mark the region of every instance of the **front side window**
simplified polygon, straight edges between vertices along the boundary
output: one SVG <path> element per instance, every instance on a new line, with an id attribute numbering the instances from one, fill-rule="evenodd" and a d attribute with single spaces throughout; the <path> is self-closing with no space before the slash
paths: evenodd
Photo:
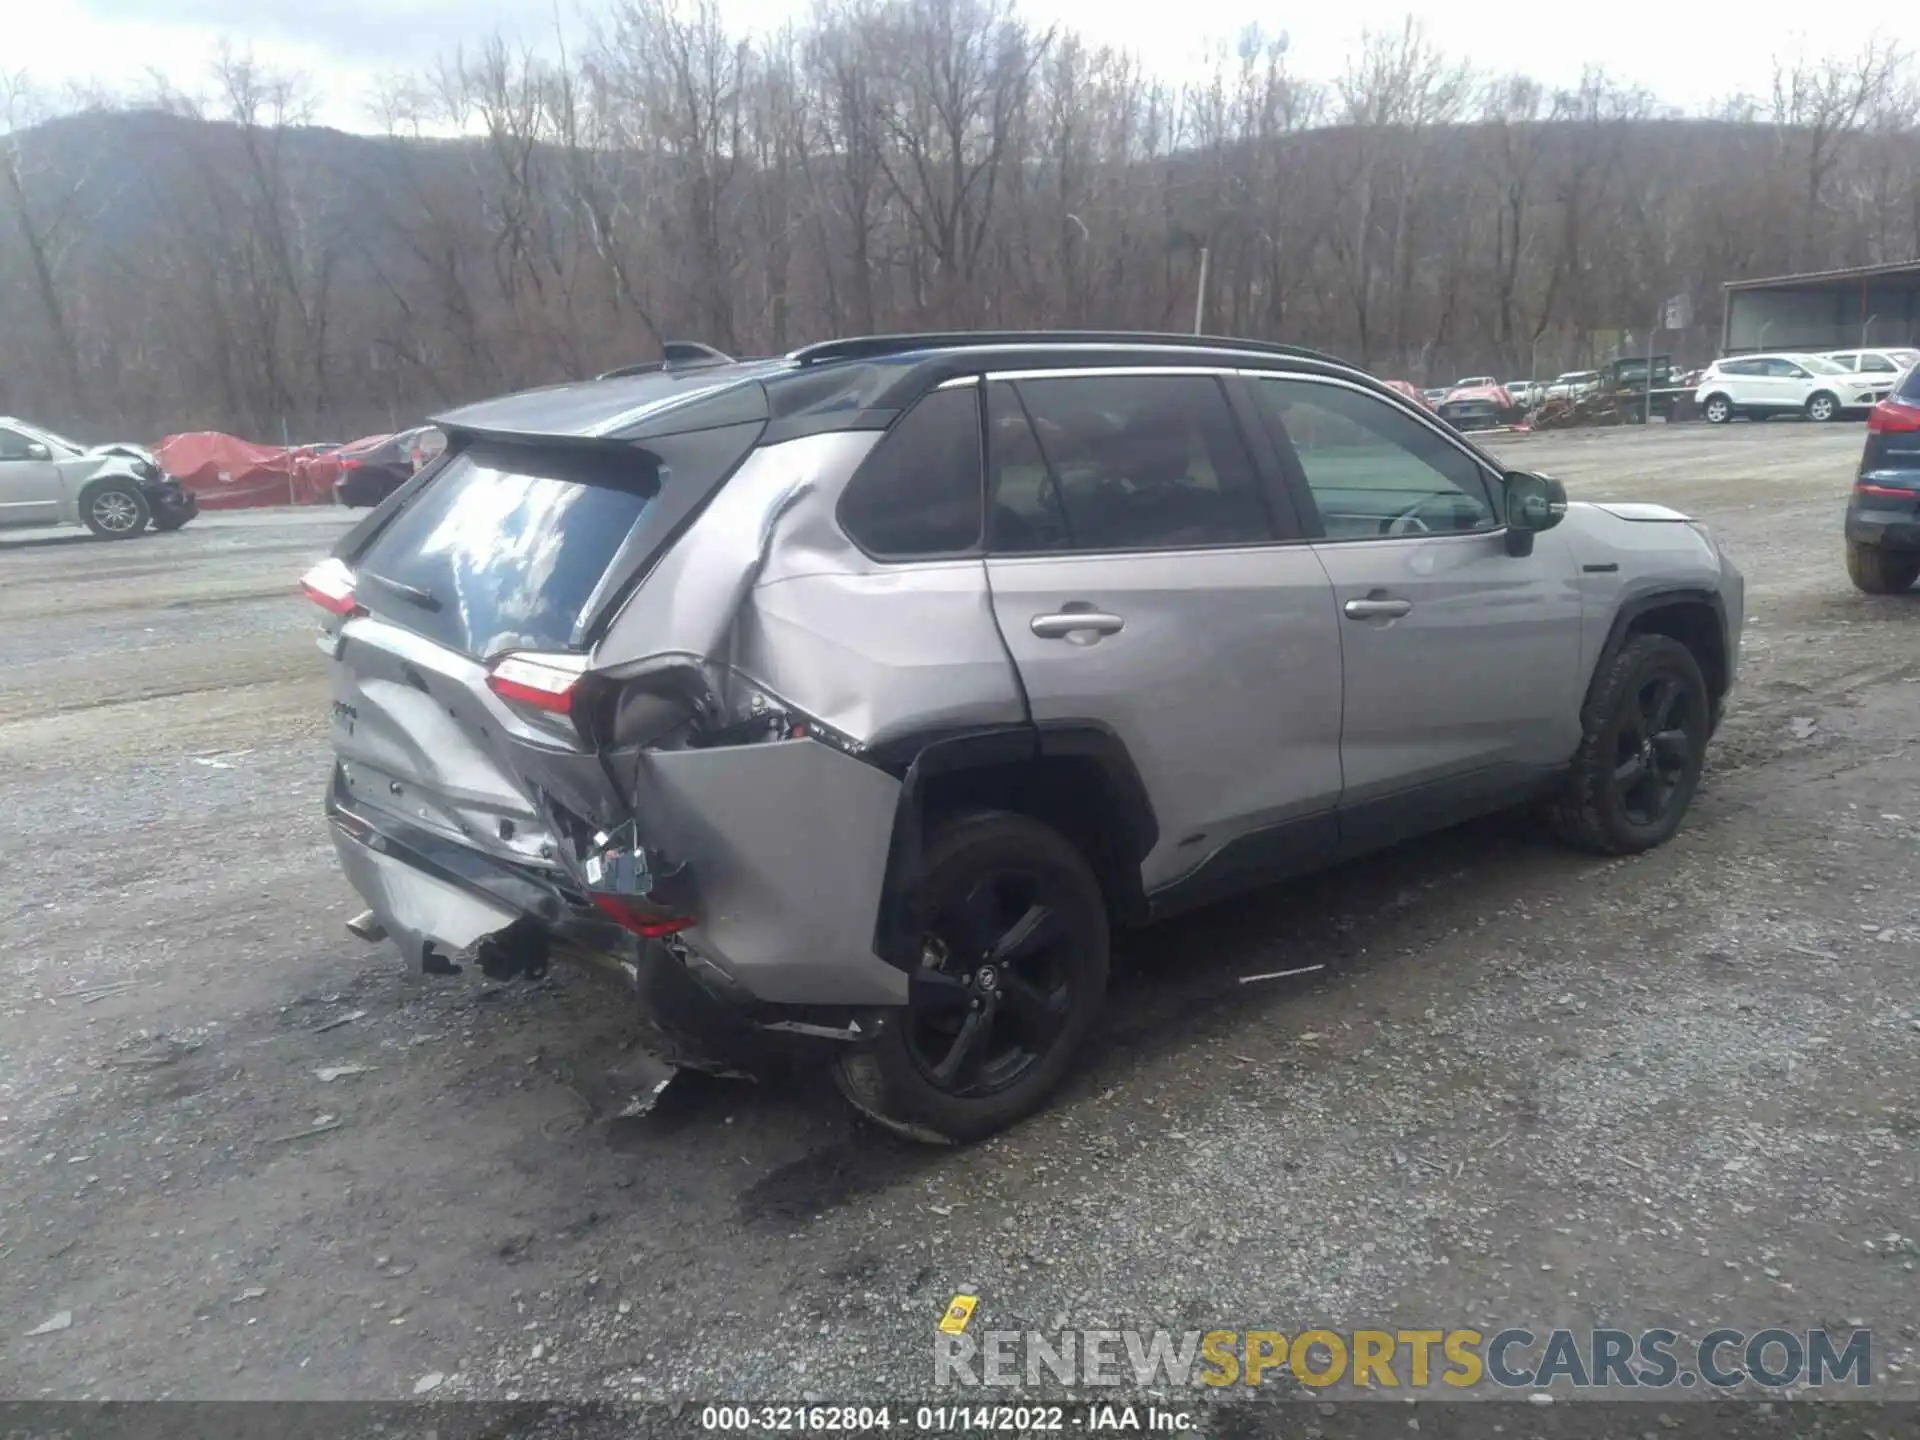
<path id="1" fill-rule="evenodd" d="M 1266 543 L 1274 533 L 1253 463 L 1219 381 L 1211 375 L 1091 376 L 996 382 L 988 403 L 992 453 L 992 544 L 1001 553 L 1063 550 L 1132 551 Z"/>
<path id="2" fill-rule="evenodd" d="M 30 459 L 28 438 L 10 429 L 0 427 L 0 461 Z"/>
<path id="3" fill-rule="evenodd" d="M 982 478 L 978 386 L 969 386 L 928 394 L 888 430 L 847 485 L 839 505 L 839 521 L 850 537 L 871 555 L 892 561 L 968 553 L 977 549 L 981 534 Z"/>
<path id="4" fill-rule="evenodd" d="M 1783 359 L 1775 358 L 1764 362 L 1766 375 L 1775 378 L 1808 378 L 1808 371 L 1795 363 Z"/>
<path id="5" fill-rule="evenodd" d="M 1279 446 L 1295 455 L 1329 540 L 1482 532 L 1499 527 L 1482 466 L 1438 432 L 1377 397 L 1347 387 L 1300 380 L 1273 379 L 1253 382 L 1258 402 Z"/>
<path id="6" fill-rule="evenodd" d="M 1864 356 L 1860 366 L 1862 370 L 1875 373 L 1897 373 L 1899 368 L 1888 357 L 1876 355 Z"/>

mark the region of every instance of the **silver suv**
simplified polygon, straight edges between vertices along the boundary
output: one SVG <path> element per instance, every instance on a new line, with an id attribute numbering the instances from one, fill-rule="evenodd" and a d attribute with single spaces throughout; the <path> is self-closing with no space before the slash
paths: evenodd
<path id="1" fill-rule="evenodd" d="M 675 1066 L 748 1069 L 789 1048 L 828 1052 L 848 1098 L 885 1125 L 928 1139 L 976 1138 L 1032 1110 L 1062 1077 L 1102 1006 L 1111 932 L 1503 807 L 1537 801 L 1569 841 L 1614 855 L 1663 843 L 1686 811 L 1736 669 L 1743 583 L 1703 527 L 1662 506 L 1569 504 L 1556 481 L 1504 467 L 1376 380 L 1313 351 L 1236 341 L 1139 334 L 1003 333 L 848 339 L 765 361 L 708 358 L 485 402 L 442 417 L 448 451 L 372 512 L 303 583 L 324 611 L 337 760 L 326 808 L 345 873 L 370 908 L 352 927 L 438 972 L 465 955 L 491 976 L 536 973 L 562 955 L 623 976 L 654 1050 Z"/>

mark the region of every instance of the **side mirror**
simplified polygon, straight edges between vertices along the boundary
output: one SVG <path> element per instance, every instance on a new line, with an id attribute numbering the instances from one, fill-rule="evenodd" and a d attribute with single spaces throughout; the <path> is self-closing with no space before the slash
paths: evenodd
<path id="1" fill-rule="evenodd" d="M 51 459 L 51 453 L 48 447 L 40 442 L 34 441 L 27 444 L 25 450 L 26 459 L 37 461 L 46 461 Z"/>
<path id="2" fill-rule="evenodd" d="M 1534 535 L 1560 524 L 1566 512 L 1567 500 L 1564 486 L 1553 478 L 1522 471 L 1510 471 L 1503 478 L 1506 505 L 1507 547 L 1510 554 L 1521 557 L 1532 553 Z"/>

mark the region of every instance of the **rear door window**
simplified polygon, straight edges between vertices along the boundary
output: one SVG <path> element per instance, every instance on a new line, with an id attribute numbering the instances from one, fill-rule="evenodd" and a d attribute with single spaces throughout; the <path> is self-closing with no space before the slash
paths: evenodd
<path id="1" fill-rule="evenodd" d="M 1053 550 L 1151 550 L 1265 543 L 1275 536 L 1252 460 L 1218 380 L 1209 375 L 1051 377 L 998 386 L 989 410 L 993 437 L 993 548 L 1000 553 Z"/>
<path id="2" fill-rule="evenodd" d="M 512 649 L 551 650 L 570 648 L 586 608 L 617 554 L 660 493 L 660 469 L 653 456 L 628 447 L 568 454 L 517 446 L 477 446 L 456 455 L 377 535 L 356 561 L 357 597 L 369 610 L 454 649 L 483 657 Z"/>

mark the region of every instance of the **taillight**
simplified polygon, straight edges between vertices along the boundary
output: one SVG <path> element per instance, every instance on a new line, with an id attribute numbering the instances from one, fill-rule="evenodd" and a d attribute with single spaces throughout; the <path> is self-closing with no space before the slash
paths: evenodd
<path id="1" fill-rule="evenodd" d="M 1854 487 L 1855 493 L 1880 498 L 1907 501 L 1920 501 L 1920 489 L 1879 485 L 1866 482 L 1857 482 Z"/>
<path id="2" fill-rule="evenodd" d="M 357 459 L 347 458 L 338 460 L 338 468 L 344 471 L 360 468 L 362 462 Z"/>
<path id="3" fill-rule="evenodd" d="M 1892 397 L 1876 403 L 1869 412 L 1867 424 L 1870 434 L 1900 434 L 1920 432 L 1920 408 Z"/>
<path id="4" fill-rule="evenodd" d="M 659 938 L 685 930 L 697 923 L 694 917 L 664 912 L 644 901 L 616 895 L 594 893 L 591 898 L 594 904 L 623 928 L 645 938 Z"/>
<path id="5" fill-rule="evenodd" d="M 581 668 L 526 655 L 508 655 L 494 664 L 487 677 L 489 689 L 506 701 L 558 716 L 568 716 L 572 712 L 576 689 L 581 679 Z"/>
<path id="6" fill-rule="evenodd" d="M 354 590 L 355 578 L 351 569 L 339 558 L 328 558 L 315 566 L 299 581 L 302 591 L 325 611 L 336 616 L 349 617 L 365 613 L 355 598 Z"/>

